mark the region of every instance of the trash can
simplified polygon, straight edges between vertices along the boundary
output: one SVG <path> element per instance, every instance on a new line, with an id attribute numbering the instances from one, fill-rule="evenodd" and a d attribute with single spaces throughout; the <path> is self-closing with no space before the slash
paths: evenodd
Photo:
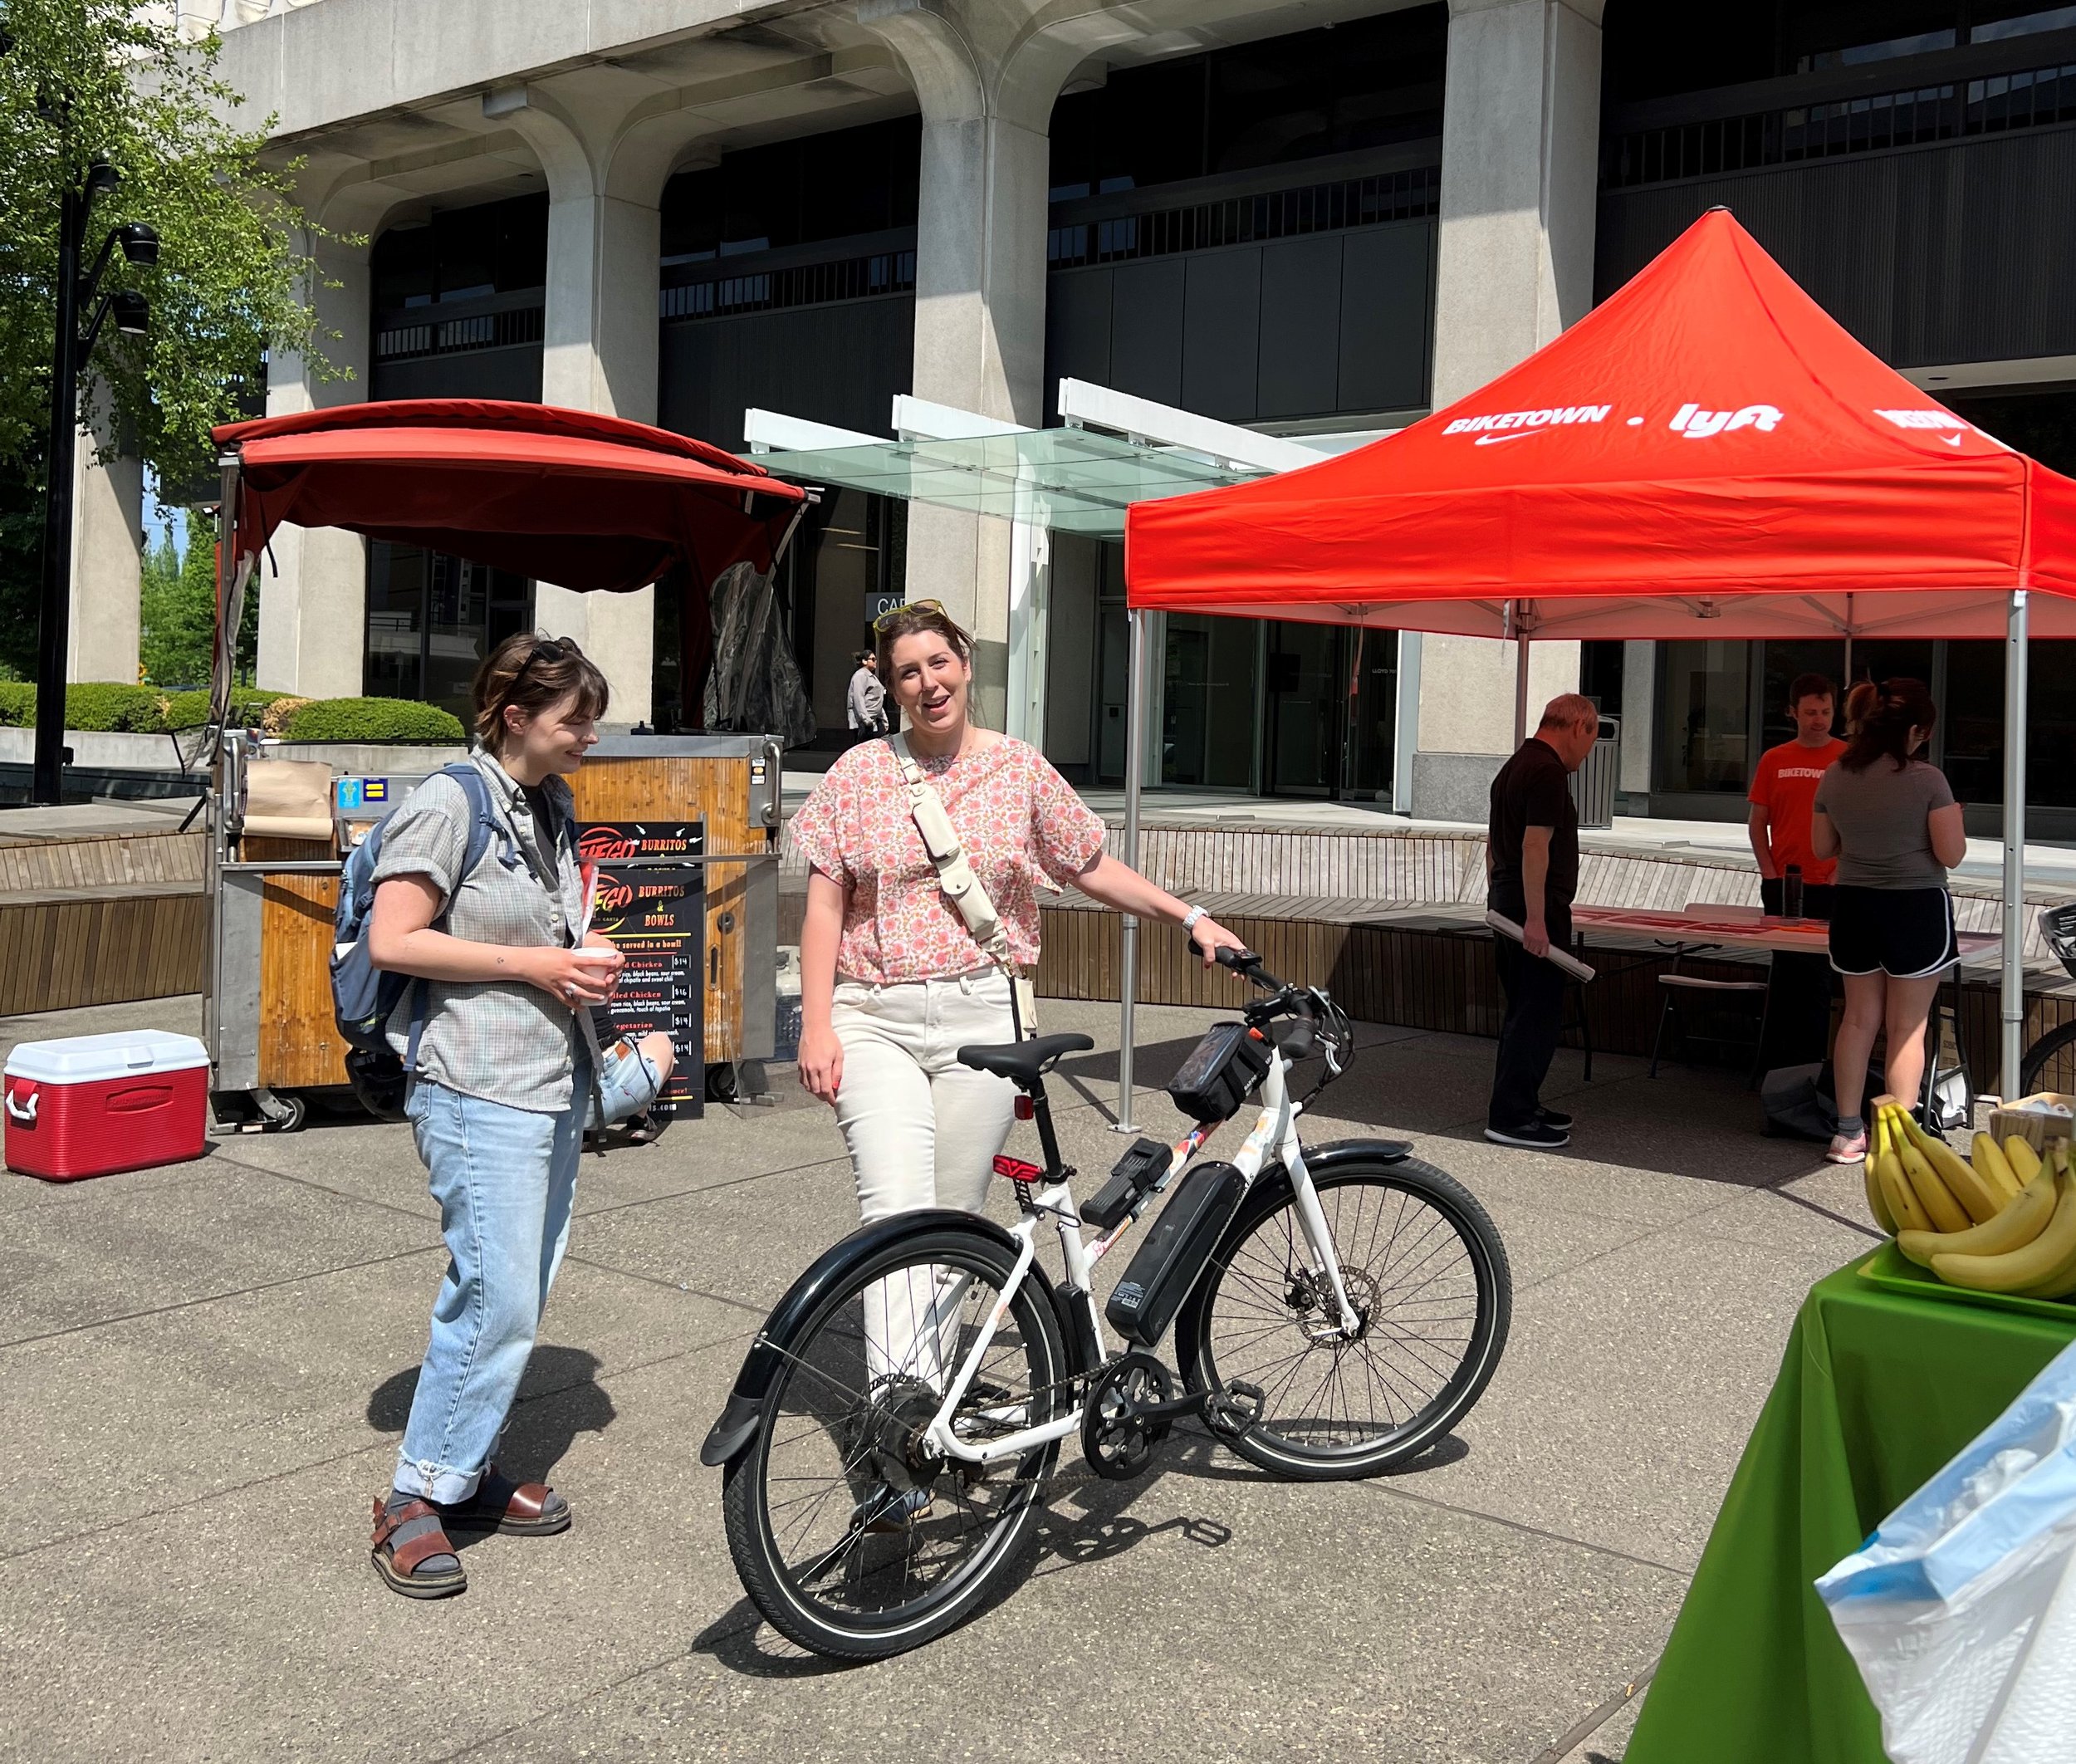
<path id="1" fill-rule="evenodd" d="M 1582 829 L 1604 829 L 1612 826 L 1614 797 L 1619 775 L 1619 719 L 1603 715 L 1599 719 L 1598 737 L 1582 766 L 1571 777 L 1569 786 Z"/>

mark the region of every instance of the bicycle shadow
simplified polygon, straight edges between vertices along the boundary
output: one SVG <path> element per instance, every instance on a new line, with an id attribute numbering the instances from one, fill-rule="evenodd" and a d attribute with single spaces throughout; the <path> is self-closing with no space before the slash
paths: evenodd
<path id="1" fill-rule="evenodd" d="M 1129 1511 L 1159 1486 L 1176 1477 L 1194 1482 L 1272 1484 L 1282 1479 L 1223 1452 L 1218 1439 L 1200 1423 L 1184 1422 L 1160 1444 L 1148 1470 L 1130 1479 L 1107 1479 L 1071 1464 L 1062 1474 L 1067 1483 L 1048 1492 L 1036 1503 L 1036 1546 L 1026 1552 L 1022 1563 L 967 1620 L 980 1622 L 1034 1581 L 1111 1561 L 1155 1539 L 1170 1536 L 1206 1550 L 1220 1550 L 1234 1540 L 1232 1527 L 1212 1517 L 1178 1512 L 1155 1520 Z M 745 1595 L 695 1636 L 690 1649 L 744 1677 L 777 1680 L 809 1678 L 888 1662 L 850 1662 L 825 1659 L 795 1646 L 766 1626 L 752 1601 Z M 1372 1479 L 1393 1479 L 1460 1462 L 1471 1448 L 1451 1433 L 1434 1442 L 1414 1458 Z"/>

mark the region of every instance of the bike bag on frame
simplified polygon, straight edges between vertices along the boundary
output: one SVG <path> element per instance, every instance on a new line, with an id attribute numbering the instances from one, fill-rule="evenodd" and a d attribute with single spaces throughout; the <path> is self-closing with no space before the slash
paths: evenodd
<path id="1" fill-rule="evenodd" d="M 1231 1022 L 1212 1024 L 1166 1088 L 1177 1108 L 1201 1123 L 1222 1121 L 1232 1115 L 1266 1075 L 1270 1061 L 1268 1043 L 1244 1022 Z"/>
<path id="2" fill-rule="evenodd" d="M 1201 1163 L 1186 1172 L 1161 1210 L 1105 1306 L 1105 1317 L 1124 1335 L 1139 1347 L 1155 1348 L 1206 1264 L 1247 1191 L 1247 1179 L 1231 1164 Z"/>

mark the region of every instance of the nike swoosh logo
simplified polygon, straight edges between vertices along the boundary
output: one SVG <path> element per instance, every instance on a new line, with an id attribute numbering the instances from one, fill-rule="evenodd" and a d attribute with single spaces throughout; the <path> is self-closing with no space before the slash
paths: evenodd
<path id="1" fill-rule="evenodd" d="M 1480 447 L 1505 443 L 1515 440 L 1531 438 L 1542 431 L 1523 431 L 1519 433 L 1504 435 L 1481 435 L 1476 438 L 1474 444 Z"/>
<path id="2" fill-rule="evenodd" d="M 1939 439 L 1946 444 L 1958 448 L 1964 437 L 1959 434 L 1951 435 L 1942 435 Z"/>

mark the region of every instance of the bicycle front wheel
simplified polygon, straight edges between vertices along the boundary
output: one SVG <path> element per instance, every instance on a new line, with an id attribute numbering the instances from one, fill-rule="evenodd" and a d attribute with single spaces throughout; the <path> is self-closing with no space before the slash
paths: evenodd
<path id="1" fill-rule="evenodd" d="M 1348 1294 L 1362 1325 L 1352 1339 L 1338 1326 L 1331 1291 L 1315 1269 L 1287 1180 L 1261 1183 L 1249 1198 L 1194 1291 L 1178 1327 L 1178 1345 L 1190 1386 L 1211 1392 L 1244 1381 L 1263 1390 L 1261 1419 L 1229 1444 L 1243 1458 L 1285 1477 L 1320 1480 L 1368 1477 L 1413 1458 L 1454 1427 L 1481 1394 L 1502 1353 L 1510 1316 L 1510 1273 L 1498 1233 L 1477 1200 L 1444 1173 L 1412 1159 L 1351 1162 L 1315 1174 L 1313 1179 Z"/>
<path id="2" fill-rule="evenodd" d="M 1058 1457 L 1057 1441 L 985 1469 L 932 1453 L 923 1438 L 947 1387 L 1007 1291 L 1015 1259 L 1010 1247 L 977 1231 L 929 1226 L 859 1259 L 786 1340 L 774 1340 L 784 1363 L 765 1399 L 755 1441 L 727 1467 L 722 1497 L 728 1545 L 741 1580 L 763 1617 L 794 1643 L 832 1659 L 876 1659 L 919 1645 L 966 1619 L 1007 1579 L 1027 1542 L 1040 1483 Z M 1065 1350 L 1049 1287 L 1036 1269 L 1017 1288 L 952 1422 L 958 1436 L 976 1444 L 1063 1416 L 1072 1401 Z"/>

